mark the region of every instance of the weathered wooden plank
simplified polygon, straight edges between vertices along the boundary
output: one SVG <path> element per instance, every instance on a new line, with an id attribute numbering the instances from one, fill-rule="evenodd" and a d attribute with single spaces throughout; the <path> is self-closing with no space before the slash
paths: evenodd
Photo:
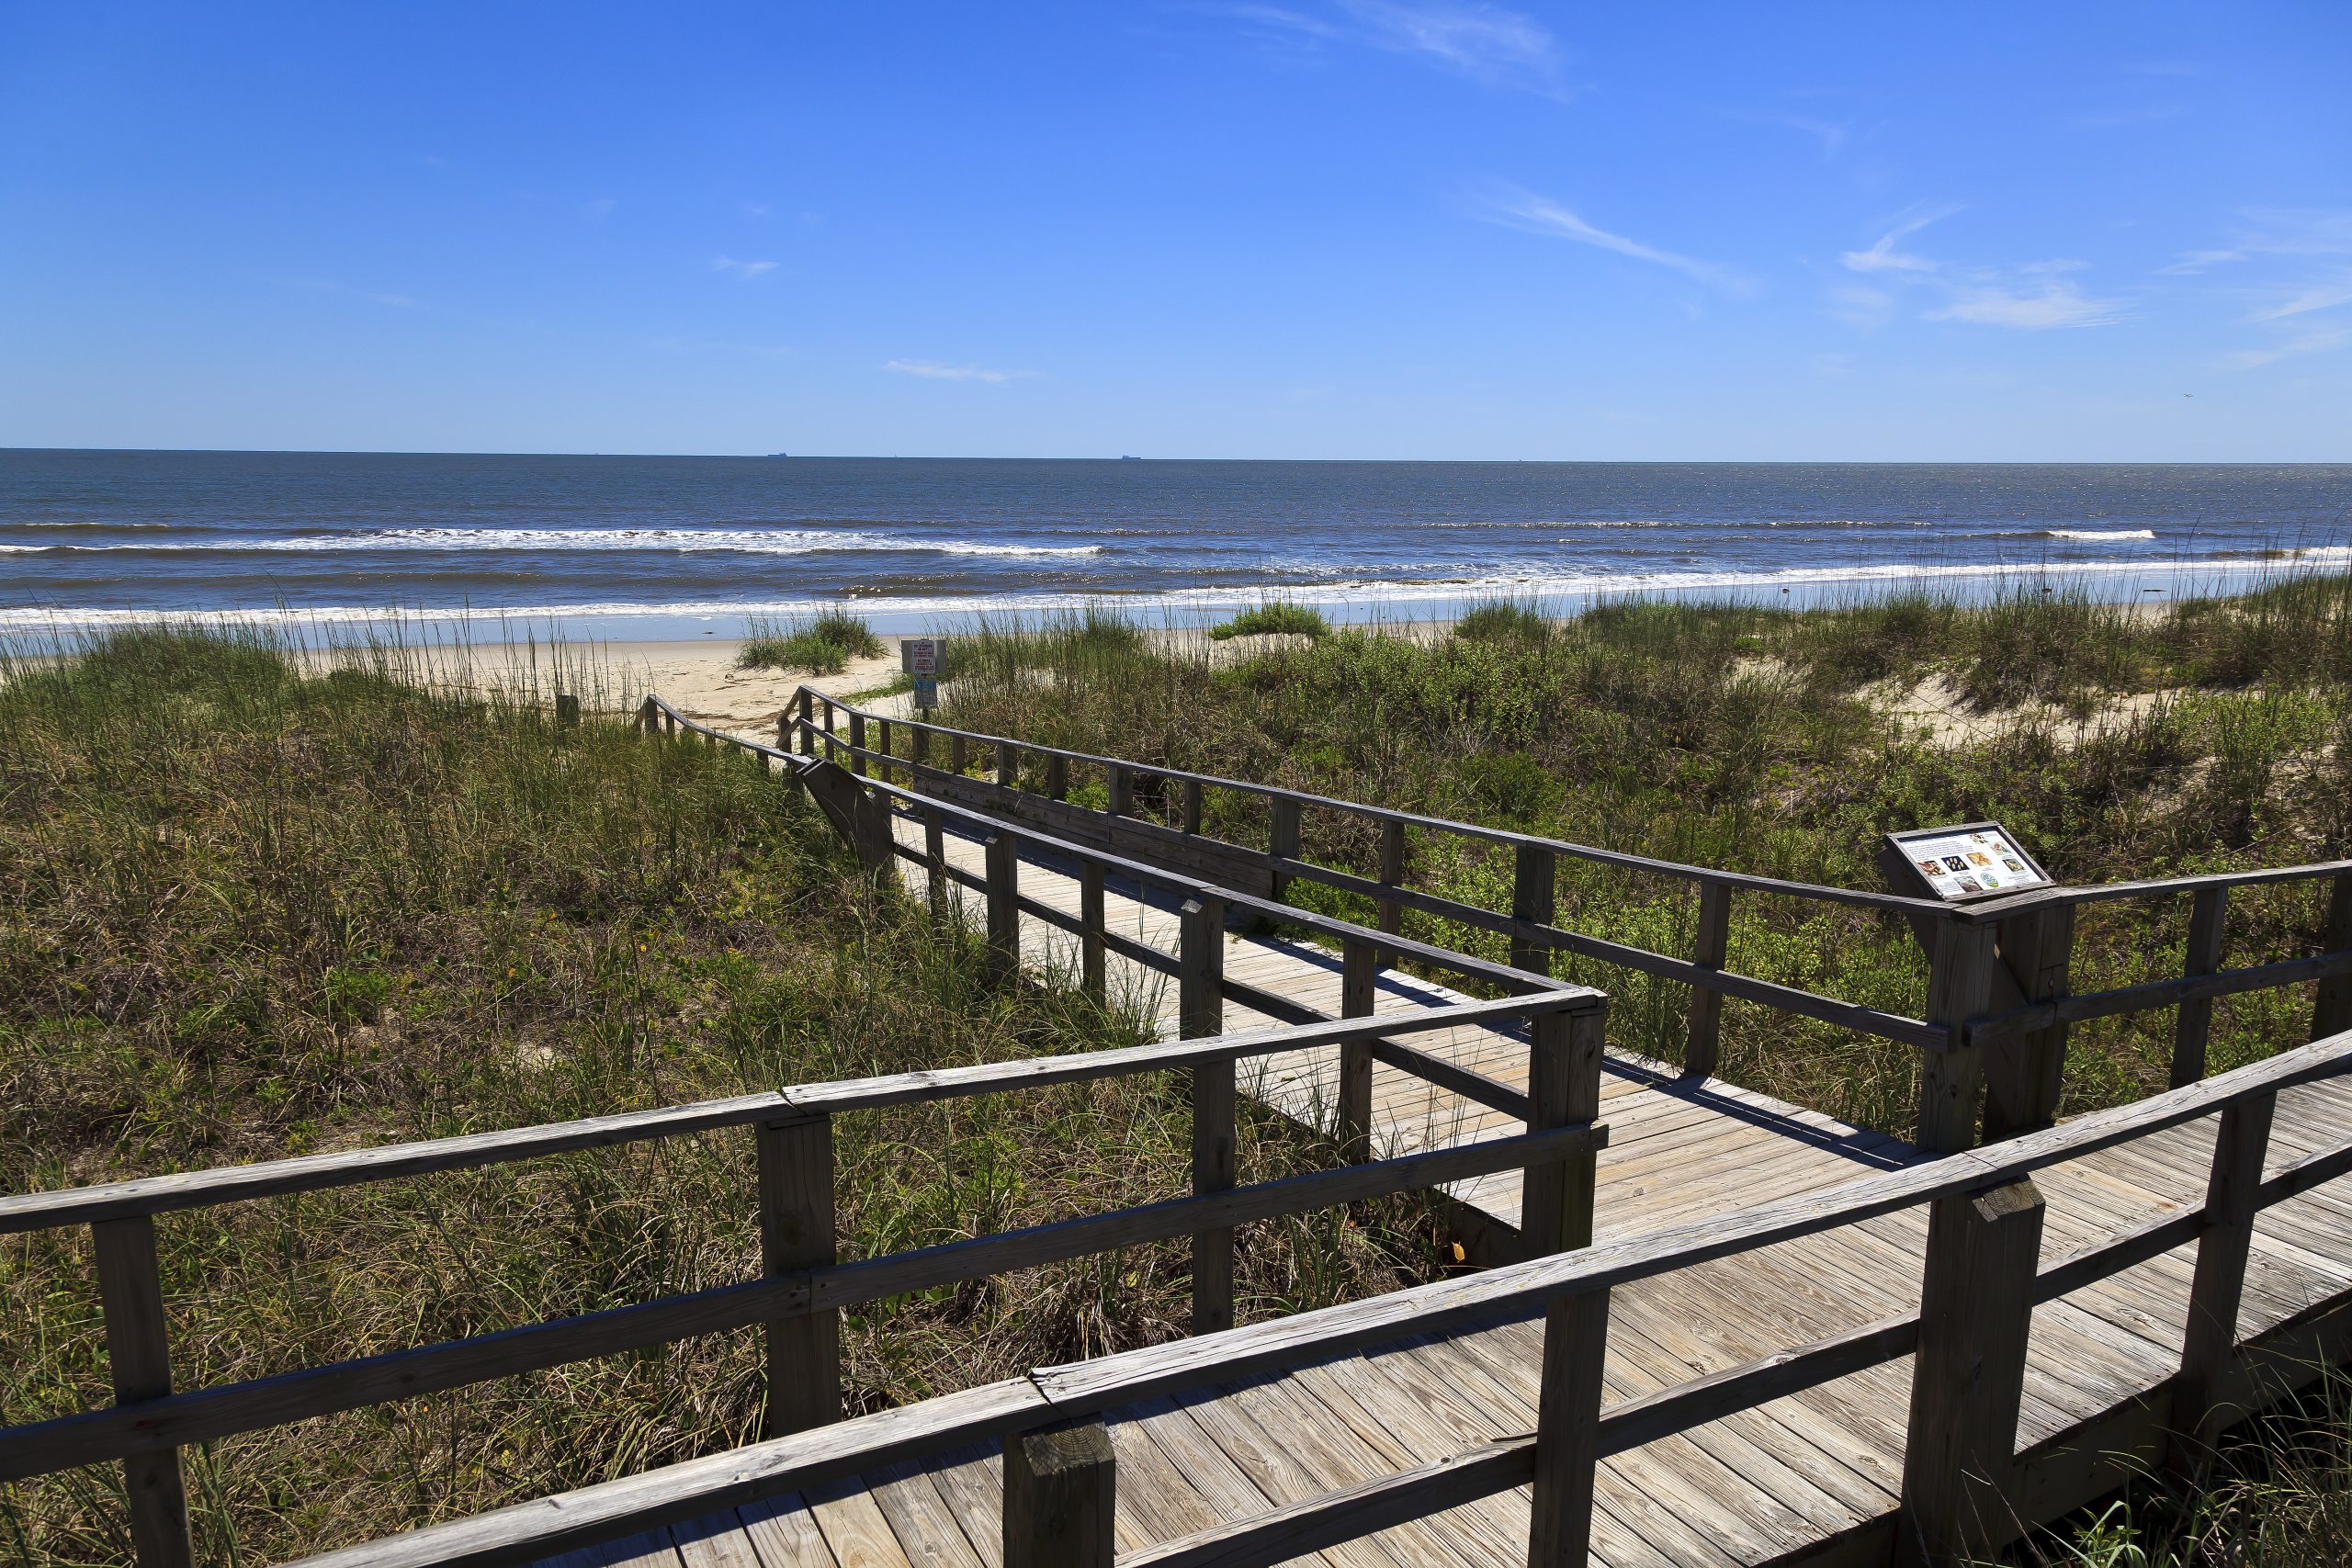
<path id="1" fill-rule="evenodd" d="M 1707 986 L 1693 985 L 1689 1005 L 1683 1072 L 1695 1079 L 1713 1077 L 1719 1058 L 1722 992 Z M 1726 885 L 1709 883 L 1699 886 L 1693 963 L 1702 970 L 1720 971 L 1726 961 L 1732 889 Z"/>
<path id="2" fill-rule="evenodd" d="M 489 1165 L 756 1122 L 788 1108 L 782 1095 L 762 1092 L 659 1110 L 210 1169 L 147 1177 L 53 1192 L 31 1192 L 0 1197 L 0 1233 L 107 1220 Z"/>
<path id="3" fill-rule="evenodd" d="M 832 1122 L 828 1114 L 759 1124 L 757 1134 L 757 1169 L 763 1273 L 773 1278 L 832 1267 L 836 1261 Z M 838 1420 L 842 1413 L 840 1314 L 821 1307 L 770 1320 L 765 1327 L 763 1435 L 774 1438 Z"/>
<path id="4" fill-rule="evenodd" d="M 1982 1048 L 1960 1043 L 1962 1025 L 1988 1011 L 1995 953 L 1995 930 L 1947 919 L 1935 925 L 1927 1012 L 1928 1021 L 1951 1031 L 1953 1042 L 1945 1051 L 1925 1053 L 1920 1062 L 1917 1146 L 1930 1154 L 1952 1154 L 1975 1145 L 1984 1087 Z"/>
<path id="5" fill-rule="evenodd" d="M 1930 1224 L 1907 1437 L 1897 1563 L 1957 1568 L 2007 1544 L 2020 1528 L 2011 1507 L 2012 1470 L 2028 1354 L 2031 1281 L 2038 1257 L 2044 1202 L 2029 1180 L 1937 1200 Z"/>
<path id="6" fill-rule="evenodd" d="M 1003 1562 L 1006 1568 L 1113 1568 L 1117 1459 L 1101 1421 L 1089 1420 L 1015 1436 L 1007 1440 L 1004 1456 Z"/>
<path id="7" fill-rule="evenodd" d="M 167 1397 L 173 1386 L 167 1321 L 161 1288 L 153 1221 L 138 1214 L 93 1224 L 92 1233 L 113 1394 L 119 1407 Z M 192 1568 L 193 1550 L 179 1456 L 175 1448 L 161 1448 L 125 1457 L 121 1472 L 137 1568 Z"/>
<path id="8" fill-rule="evenodd" d="M 2222 1113 L 2205 1202 L 2206 1227 L 2199 1241 L 2194 1280 L 2189 1295 L 2172 1411 L 2175 1438 L 2166 1454 L 2169 1469 L 2192 1475 L 2203 1472 L 2226 1417 L 2214 1398 L 2236 1343 L 2242 1297 L 2275 1102 L 2273 1094 L 2240 1100 Z"/>
<path id="9" fill-rule="evenodd" d="M 2184 969 L 2184 978 L 2209 976 L 2220 971 L 2225 933 L 2227 886 L 2199 888 L 2194 898 Z M 2171 1086 L 2177 1088 L 2203 1077 L 2214 998 L 2197 997 L 2182 1000 L 2177 1009 L 2170 1076 Z"/>

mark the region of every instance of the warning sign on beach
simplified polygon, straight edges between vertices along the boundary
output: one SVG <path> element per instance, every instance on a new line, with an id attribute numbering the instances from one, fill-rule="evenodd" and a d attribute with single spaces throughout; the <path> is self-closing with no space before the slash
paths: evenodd
<path id="1" fill-rule="evenodd" d="M 1887 835 L 1889 843 L 1909 869 L 1937 897 L 1958 901 L 2052 886 L 2052 879 L 1999 823 L 1984 822 L 1962 826 L 1922 829 Z"/>
<path id="2" fill-rule="evenodd" d="M 913 677 L 913 704 L 918 710 L 929 710 L 937 708 L 937 677 L 941 639 L 933 637 L 907 638 L 901 645 L 907 671 Z"/>

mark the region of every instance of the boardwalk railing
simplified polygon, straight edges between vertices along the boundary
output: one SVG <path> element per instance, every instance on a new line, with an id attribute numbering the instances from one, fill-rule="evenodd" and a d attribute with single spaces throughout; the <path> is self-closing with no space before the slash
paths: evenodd
<path id="1" fill-rule="evenodd" d="M 956 804 L 874 777 L 858 777 L 820 759 L 743 739 L 689 719 L 658 698 L 647 698 L 639 718 L 645 728 L 733 748 L 795 774 L 871 868 L 879 871 L 901 859 L 924 866 L 934 910 L 944 917 L 950 889 L 961 886 L 981 895 L 988 939 L 999 965 L 1009 971 L 1021 962 L 1021 916 L 1027 915 L 1078 937 L 1081 986 L 1101 999 L 1106 984 L 1105 955 L 1114 953 L 1178 981 L 1184 1033 L 1217 1033 L 1227 1000 L 1285 1022 L 1314 1023 L 1329 1017 L 1297 999 L 1225 974 L 1221 933 L 1229 917 L 1279 919 L 1329 941 L 1343 951 L 1342 1018 L 1372 1014 L 1377 969 L 1408 960 L 1484 987 L 1521 994 L 1578 988 L 1558 979 L 1237 891 L 1223 884 L 1083 843 L 1005 816 Z M 1525 1119 L 1528 1097 L 1514 1088 L 1383 1033 L 1342 1052 L 1331 1134 L 1345 1145 L 1360 1145 L 1371 1128 L 1372 1064 L 1378 1062 L 1447 1089 L 1467 1100 Z M 1108 929 L 1104 893 L 1112 877 L 1136 886 L 1182 909 L 1185 936 L 1174 954 Z M 1081 909 L 1077 916 L 1020 890 L 1023 852 L 1071 867 L 1081 884 Z M 987 845 L 985 875 L 956 867 L 944 852 L 951 829 Z M 893 811 L 920 820 L 925 832 L 922 850 L 899 842 L 888 825 Z"/>
<path id="2" fill-rule="evenodd" d="M 2033 1517 L 2018 1495 L 2032 1479 L 2016 1450 L 2032 1309 L 2193 1241 L 2197 1256 L 2177 1375 L 2147 1405 L 2170 1436 L 2166 1461 L 2193 1470 L 2229 1416 L 2313 1374 L 2307 1365 L 2256 1363 L 2233 1340 L 2254 1225 L 2262 1211 L 2352 1172 L 2352 1138 L 2265 1177 L 2271 1115 L 2282 1090 L 2352 1072 L 2352 1032 L 2059 1127 L 1789 1200 L 1207 1337 L 1071 1364 L 327 1555 L 312 1568 L 424 1568 L 519 1562 L 986 1441 L 1005 1442 L 1005 1562 L 1109 1568 L 1117 1465 L 1102 1418 L 1141 1402 L 1540 1308 L 1545 1313 L 1539 1424 L 1534 1430 L 1118 1558 L 1118 1568 L 1255 1568 L 1528 1484 L 1534 1489 L 1528 1562 L 1568 1565 L 1586 1562 L 1598 1463 L 1611 1456 L 1906 1356 L 1915 1357 L 1894 1561 L 1955 1565 L 1997 1551 Z M 1930 1208 L 1920 1309 L 1605 1407 L 1600 1371 L 1613 1289 L 1920 1206 Z M 2206 1200 L 2050 1262 L 2038 1261 L 2043 1207 L 2034 1172 L 2219 1114 Z M 2071 1507 L 2096 1495 L 2094 1472 L 2079 1465 L 2040 1491 Z M 2341 1295 L 2317 1310 L 2341 1314 Z"/>
<path id="3" fill-rule="evenodd" d="M 1067 839 L 1121 847 L 1131 857 L 1193 869 L 1231 886 L 1259 888 L 1277 906 L 1290 881 L 1307 881 L 1374 900 L 1383 933 L 1398 931 L 1403 909 L 1507 938 L 1513 968 L 1548 974 L 1551 952 L 1570 953 L 1691 987 L 1683 1066 L 1692 1077 L 1712 1075 L 1718 1058 L 1722 998 L 1734 998 L 1917 1047 L 1920 1060 L 1917 1145 L 1946 1153 L 2052 1124 L 2058 1106 L 2069 1023 L 2164 1008 L 2178 1008 L 2171 1083 L 2199 1079 L 2215 998 L 2318 981 L 2310 1038 L 2352 1027 L 2352 861 L 2035 892 L 1969 905 L 1720 871 L 1280 788 L 871 714 L 802 686 L 779 724 L 779 743 L 842 763 L 852 774 L 895 781 L 995 813 L 1020 812 Z M 1733 899 L 1752 895 L 1869 908 L 1909 920 L 1930 961 L 1925 1018 L 1913 1018 L 1725 968 Z M 1567 859 L 1688 882 L 1697 897 L 1693 954 L 1687 960 L 1555 925 L 1557 873 Z M 2069 993 L 2075 909 L 2090 903 L 2184 899 L 2193 904 L 2185 974 L 2180 978 L 2079 995 Z M 2320 952 L 2284 962 L 2223 968 L 2223 914 L 2232 889 L 2318 880 L 2331 885 Z M 1513 908 L 1506 914 L 1408 886 L 1408 832 L 1507 847 L 1514 856 Z M 1302 857 L 1300 815 L 1308 807 L 1376 827 L 1381 846 L 1377 876 L 1357 875 Z M 1271 824 L 1263 851 L 1204 834 L 1204 798 L 1220 791 L 1265 802 Z M 1100 774 L 1107 805 L 1098 810 L 1069 799 L 1073 768 Z M 1164 807 L 1157 822 L 1136 810 L 1147 784 Z M 1279 919 L 1304 923 L 1303 912 L 1283 905 Z"/>
<path id="4" fill-rule="evenodd" d="M 1589 989 L 1566 988 L 1401 1015 L 809 1085 L 645 1112 L 0 1198 L 0 1234 L 84 1224 L 92 1232 L 117 1404 L 77 1415 L 0 1429 L 0 1483 L 102 1462 L 121 1462 L 139 1568 L 185 1568 L 193 1559 L 177 1451 L 212 1439 L 724 1330 L 765 1325 L 766 1431 L 787 1433 L 840 1420 L 840 1313 L 865 1303 L 1140 1244 L 1192 1238 L 1195 1331 L 1231 1325 L 1233 1231 L 1243 1224 L 1520 1168 L 1534 1235 L 1557 1249 L 1590 1239 L 1593 1161 L 1607 1134 L 1597 1123 L 1603 998 Z M 736 1127 L 749 1128 L 755 1142 L 763 1274 L 736 1284 L 238 1382 L 174 1392 L 154 1226 L 157 1214 Z M 842 1112 L 1181 1069 L 1193 1081 L 1193 1190 L 1189 1197 L 854 1261 L 836 1258 L 832 1117 Z M 1285 1051 L 1359 1044 L 1371 1035 L 1520 1022 L 1527 1026 L 1534 1102 L 1524 1134 L 1327 1169 L 1251 1186 L 1235 1185 L 1234 1064 Z"/>

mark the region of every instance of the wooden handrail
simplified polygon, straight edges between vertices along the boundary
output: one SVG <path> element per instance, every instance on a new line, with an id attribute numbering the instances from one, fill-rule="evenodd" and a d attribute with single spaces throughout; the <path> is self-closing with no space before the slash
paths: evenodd
<path id="1" fill-rule="evenodd" d="M 725 1287 L 242 1382 L 173 1393 L 0 1431 L 0 1481 L 187 1444 L 722 1329 L 783 1319 L 1191 1232 L 1209 1210 L 1227 1224 L 1536 1165 L 1606 1142 L 1603 1131 L 1582 1124 L 1525 1136 L 1361 1163 L 1279 1182 L 1119 1211 L 878 1258 L 779 1273 Z M 1592 1011 L 1601 1000 L 1591 991 L 1570 989 L 1391 1014 L 1099 1051 L 835 1081 L 656 1111 L 0 1199 L 0 1228 L 17 1231 L 146 1218 L 159 1213 L 490 1165 L 734 1126 L 773 1127 L 820 1122 L 837 1112 L 982 1095 L 1204 1066 L 1392 1035 Z"/>
<path id="2" fill-rule="evenodd" d="M 2201 1077 L 2213 998 L 2320 981 L 2310 1032 L 2316 1039 L 2352 1023 L 2352 860 L 2080 887 L 2046 888 L 1965 906 L 1717 872 L 1509 831 L 911 721 L 918 735 L 947 734 L 959 756 L 974 743 L 1048 756 L 1063 786 L 1069 761 L 1105 766 L 1118 788 L 1141 774 L 1182 782 L 1186 794 L 1182 830 L 1117 812 L 1123 832 L 1175 848 L 1197 841 L 1198 794 L 1204 785 L 1264 795 L 1281 807 L 1267 852 L 1215 840 L 1217 853 L 1281 885 L 1299 878 L 1375 901 L 1383 931 L 1394 931 L 1404 908 L 1508 939 L 1514 970 L 1544 970 L 1542 954 L 1563 951 L 1692 987 L 1685 1071 L 1705 1077 L 1715 1067 L 1721 998 L 1734 997 L 1921 1049 L 1920 1143 L 1933 1151 L 1962 1148 L 1976 1141 L 1980 1112 L 1987 1137 L 2049 1123 L 2062 1086 L 2065 1028 L 2074 1021 L 2177 1007 L 2175 1085 Z M 1730 897 L 1735 891 L 1765 892 L 1867 906 L 1909 917 L 1930 957 L 1930 1018 L 1918 1019 L 1725 969 L 1723 963 Z M 1550 920 L 1549 865 L 1555 855 L 1684 876 L 1701 888 L 1697 950 L 1689 960 L 1562 928 Z M 2179 978 L 2068 995 L 2073 909 L 2084 904 L 2184 895 L 2198 900 L 2187 974 Z M 2221 906 L 2230 888 L 2331 879 L 2335 886 L 2324 953 L 2233 970 L 2221 966 Z M 1507 914 L 1400 886 L 1406 825 L 1515 846 L 1521 861 L 1512 910 Z M 1372 879 L 1308 862 L 1297 852 L 1296 810 L 1309 804 L 1383 824 L 1382 876 Z M 916 759 L 903 760 L 807 727 L 828 752 L 923 779 L 954 777 Z M 1986 1049 L 2017 1043 L 1991 1105 L 1984 1110 Z M 803 686 L 802 709 L 864 713 Z M 2007 982 L 2018 973 L 2031 977 L 2032 991 Z M 1018 788 L 1002 766 L 998 788 Z"/>
<path id="3" fill-rule="evenodd" d="M 2352 1031 L 2239 1069 L 2048 1131 L 1796 1198 L 1177 1344 L 1141 1348 L 716 1456 L 315 1557 L 304 1568 L 430 1568 L 515 1562 L 972 1444 L 1405 1337 L 1439 1332 L 1563 1297 L 1595 1292 L 1927 1203 L 1966 1202 L 2013 1190 L 2037 1170 L 2211 1115 L 2266 1104 L 2282 1090 L 2352 1071 Z M 1434 1464 L 1374 1480 L 1159 1547 L 1126 1562 L 1272 1563 L 1308 1549 L 1484 1497 L 1530 1480 L 1540 1435 L 1501 1438 Z M 1922 1319 L 1913 1312 L 1700 1378 L 1614 1406 L 1598 1417 L 1592 1461 L 1919 1350 Z M 2036 1270 L 2029 1285 L 2033 1300 L 2074 1291 L 2204 1234 L 2217 1221 L 2200 1205 Z M 2238 1198 L 2232 1223 L 2352 1167 L 2352 1144 L 2307 1159 Z M 2006 1348 L 2022 1363 L 2023 1341 Z"/>
<path id="4" fill-rule="evenodd" d="M 910 719 L 891 720 L 910 729 L 1085 764 L 1126 770 L 1130 777 L 1140 774 L 1353 815 L 1362 818 L 1510 845 L 1532 845 L 1593 863 L 1759 893 L 1875 908 L 1951 916 L 1954 908 L 1933 899 L 1805 883 L 1686 864 L 1476 824 L 1344 800 L 1282 787 L 1074 750 Z M 878 716 L 804 686 L 812 698 L 843 714 L 873 720 Z"/>

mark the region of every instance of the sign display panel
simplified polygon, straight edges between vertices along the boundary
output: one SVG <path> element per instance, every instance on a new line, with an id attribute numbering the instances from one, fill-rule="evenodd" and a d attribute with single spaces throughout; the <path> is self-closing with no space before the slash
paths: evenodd
<path id="1" fill-rule="evenodd" d="M 920 711 L 937 708 L 937 676 L 940 639 L 931 637 L 907 638 L 901 645 L 905 667 L 913 679 L 913 703 Z"/>
<path id="2" fill-rule="evenodd" d="M 1992 894 L 2005 894 L 2053 885 L 2052 880 L 1998 823 L 1979 823 L 1962 827 L 1924 829 L 1889 835 L 1890 841 L 1937 897 L 1958 901 Z"/>

